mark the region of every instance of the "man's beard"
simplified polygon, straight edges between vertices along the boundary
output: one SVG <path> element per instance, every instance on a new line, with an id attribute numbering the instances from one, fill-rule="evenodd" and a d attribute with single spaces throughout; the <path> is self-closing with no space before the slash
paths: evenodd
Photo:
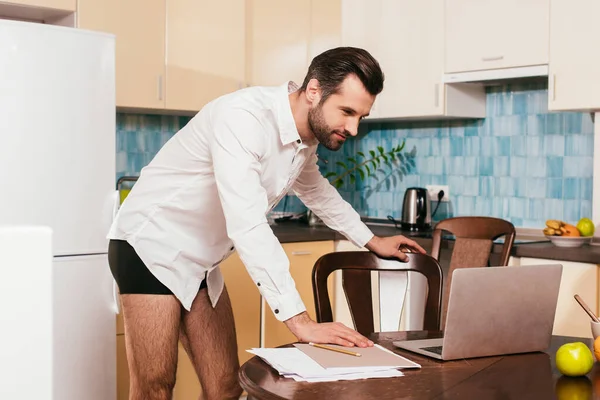
<path id="1" fill-rule="evenodd" d="M 308 115 L 308 120 L 309 126 L 318 141 L 325 147 L 330 150 L 337 151 L 342 147 L 343 141 L 337 140 L 335 133 L 327 124 L 324 118 L 322 107 L 323 106 L 319 105 L 309 110 Z M 339 134 L 346 137 L 349 135 L 345 132 Z"/>

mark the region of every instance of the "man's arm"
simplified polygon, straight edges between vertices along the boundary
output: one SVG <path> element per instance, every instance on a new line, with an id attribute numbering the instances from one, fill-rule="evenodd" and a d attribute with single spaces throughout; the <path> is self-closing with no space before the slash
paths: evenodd
<path id="1" fill-rule="evenodd" d="M 260 157 L 264 154 L 266 143 L 262 126 L 256 118 L 245 110 L 234 110 L 226 116 L 218 118 L 214 124 L 215 136 L 211 146 L 215 179 L 226 222 L 227 233 L 233 242 L 244 265 L 278 320 L 283 321 L 299 340 L 321 343 L 333 343 L 350 346 L 355 345 L 364 347 L 373 344 L 355 331 L 337 323 L 319 324 L 309 319 L 289 270 L 289 261 L 282 247 L 267 222 L 266 215 L 268 208 L 267 194 L 260 181 Z"/>
<path id="2" fill-rule="evenodd" d="M 425 253 L 425 250 L 414 241 L 401 235 L 382 237 L 375 236 L 361 220 L 359 215 L 320 172 L 317 163 L 316 153 L 307 164 L 298 178 L 293 188 L 296 194 L 306 206 L 316 213 L 325 223 L 329 227 L 341 233 L 358 247 L 364 247 L 383 257 L 396 257 L 403 261 L 407 259 L 405 252 L 412 252 Z"/>

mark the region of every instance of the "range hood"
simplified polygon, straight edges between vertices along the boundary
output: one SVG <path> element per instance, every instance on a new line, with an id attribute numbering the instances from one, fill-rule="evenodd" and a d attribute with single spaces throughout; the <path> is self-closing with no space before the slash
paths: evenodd
<path id="1" fill-rule="evenodd" d="M 455 73 L 444 74 L 443 78 L 443 82 L 448 84 L 457 83 L 478 83 L 486 85 L 500 84 L 515 80 L 520 80 L 524 78 L 548 78 L 548 64 L 544 65 L 539 65 L 522 67 L 474 71 Z"/>

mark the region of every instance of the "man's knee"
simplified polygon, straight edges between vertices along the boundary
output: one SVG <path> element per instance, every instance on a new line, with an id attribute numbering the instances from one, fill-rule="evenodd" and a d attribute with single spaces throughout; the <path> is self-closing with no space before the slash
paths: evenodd
<path id="1" fill-rule="evenodd" d="M 239 399 L 243 392 L 243 390 L 237 381 L 235 383 L 227 384 L 224 382 L 219 383 L 217 387 L 212 392 L 214 393 L 205 393 L 206 397 L 206 400 L 235 400 Z"/>
<path id="2" fill-rule="evenodd" d="M 176 371 L 163 371 L 162 373 L 150 372 L 144 374 L 136 379 L 137 382 L 131 384 L 138 387 L 133 391 L 140 393 L 144 399 L 155 400 L 171 399 L 176 379 Z"/>

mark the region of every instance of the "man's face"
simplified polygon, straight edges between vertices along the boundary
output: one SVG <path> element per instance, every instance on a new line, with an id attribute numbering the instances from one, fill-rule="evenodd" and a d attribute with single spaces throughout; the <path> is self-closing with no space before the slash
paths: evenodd
<path id="1" fill-rule="evenodd" d="M 308 123 L 316 138 L 323 146 L 330 150 L 339 150 L 348 136 L 356 136 L 358 132 L 358 126 L 361 119 L 368 115 L 375 99 L 364 87 L 361 81 L 355 75 L 350 75 L 341 83 L 339 92 L 331 95 L 323 102 L 319 102 L 310 109 L 308 115 Z"/>

